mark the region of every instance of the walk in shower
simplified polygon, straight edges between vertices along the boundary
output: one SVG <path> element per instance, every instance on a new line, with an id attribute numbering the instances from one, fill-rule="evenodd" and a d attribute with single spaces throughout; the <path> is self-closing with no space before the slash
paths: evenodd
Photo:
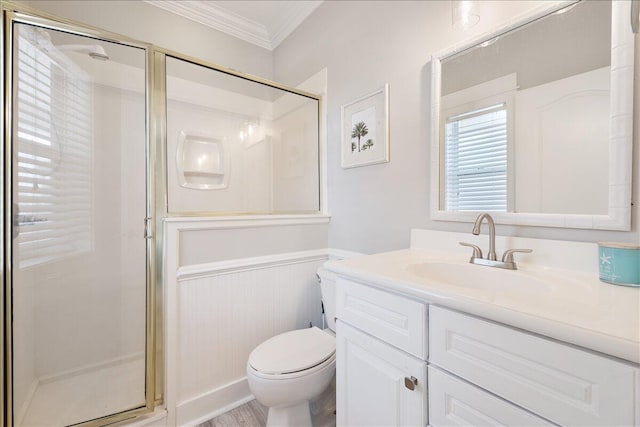
<path id="1" fill-rule="evenodd" d="M 151 216 L 148 191 L 147 82 L 147 48 L 83 34 L 68 26 L 9 12 L 5 28 L 7 100 L 10 121 L 5 123 L 8 140 L 5 155 L 7 197 L 10 201 L 10 230 L 5 229 L 5 265 L 12 306 L 10 327 L 11 371 L 7 377 L 12 404 L 9 409 L 15 426 L 62 426 L 78 424 L 149 406 L 148 387 L 152 387 L 152 359 L 147 356 L 149 326 L 149 262 L 153 249 L 145 236 L 145 219 Z"/>
<path id="2" fill-rule="evenodd" d="M 4 290 L 2 294 L 3 358 L 2 418 L 9 427 L 101 426 L 147 414 L 163 403 L 162 244 L 162 217 L 167 216 L 201 216 L 314 214 L 320 213 L 320 97 L 134 40 L 52 18 L 3 1 L 4 86 L 2 216 Z M 180 394 L 194 391 L 179 382 L 170 386 Z"/>

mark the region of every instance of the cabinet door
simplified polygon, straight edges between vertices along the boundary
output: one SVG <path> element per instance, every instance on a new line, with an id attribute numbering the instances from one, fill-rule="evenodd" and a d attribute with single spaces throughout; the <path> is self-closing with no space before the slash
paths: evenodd
<path id="1" fill-rule="evenodd" d="M 430 365 L 428 370 L 429 398 L 429 412 L 430 424 L 435 427 L 498 426 L 554 426 L 549 422 L 464 381 L 454 377 Z"/>
<path id="2" fill-rule="evenodd" d="M 426 363 L 338 320 L 337 329 L 337 426 L 425 426 L 427 419 L 427 400 Z M 411 391 L 405 383 L 405 378 L 415 378 L 417 382 Z"/>

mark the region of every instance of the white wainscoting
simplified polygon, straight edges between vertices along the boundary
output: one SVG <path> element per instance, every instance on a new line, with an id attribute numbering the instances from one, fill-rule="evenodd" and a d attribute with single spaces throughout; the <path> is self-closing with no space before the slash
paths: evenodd
<path id="1" fill-rule="evenodd" d="M 308 326 L 309 321 L 320 322 L 320 291 L 316 281 L 316 270 L 327 258 L 326 228 L 329 216 L 292 216 L 278 216 L 211 218 L 168 218 L 164 220 L 163 253 L 164 346 L 164 405 L 167 411 L 166 426 L 193 425 L 241 404 L 251 397 L 246 381 L 244 367 L 250 350 L 262 340 L 283 331 Z M 318 233 L 318 227 L 325 227 L 324 233 Z"/>
<path id="2" fill-rule="evenodd" d="M 202 266 L 181 268 L 178 272 L 178 286 L 177 387 L 177 423 L 183 425 L 200 418 L 207 419 L 227 406 L 246 401 L 251 396 L 246 381 L 246 365 L 250 352 L 263 341 L 282 332 L 321 324 L 320 290 L 315 271 L 327 260 L 327 250 L 317 250 L 254 258 L 233 261 L 233 268 L 226 261 Z"/>

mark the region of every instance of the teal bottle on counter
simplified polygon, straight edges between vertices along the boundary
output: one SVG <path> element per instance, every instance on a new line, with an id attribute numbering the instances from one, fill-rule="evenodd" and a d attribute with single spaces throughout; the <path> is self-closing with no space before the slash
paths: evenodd
<path id="1" fill-rule="evenodd" d="M 617 285 L 635 286 L 640 287 L 640 245 L 609 242 L 598 243 L 599 249 L 599 277 L 601 281 Z"/>

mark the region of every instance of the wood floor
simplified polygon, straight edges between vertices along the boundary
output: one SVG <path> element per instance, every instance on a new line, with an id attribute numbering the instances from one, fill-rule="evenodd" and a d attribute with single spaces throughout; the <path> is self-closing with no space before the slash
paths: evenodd
<path id="1" fill-rule="evenodd" d="M 253 400 L 245 404 L 228 412 L 201 424 L 195 427 L 262 427 L 266 426 L 268 409 L 255 400 Z M 335 378 L 332 385 L 320 396 L 309 404 L 312 417 L 312 422 L 314 427 L 336 427 L 335 406 Z"/>
<path id="2" fill-rule="evenodd" d="M 255 400 L 253 400 L 245 404 L 197 426 L 198 427 L 252 427 L 265 426 L 267 418 L 267 408 L 263 406 Z"/>

